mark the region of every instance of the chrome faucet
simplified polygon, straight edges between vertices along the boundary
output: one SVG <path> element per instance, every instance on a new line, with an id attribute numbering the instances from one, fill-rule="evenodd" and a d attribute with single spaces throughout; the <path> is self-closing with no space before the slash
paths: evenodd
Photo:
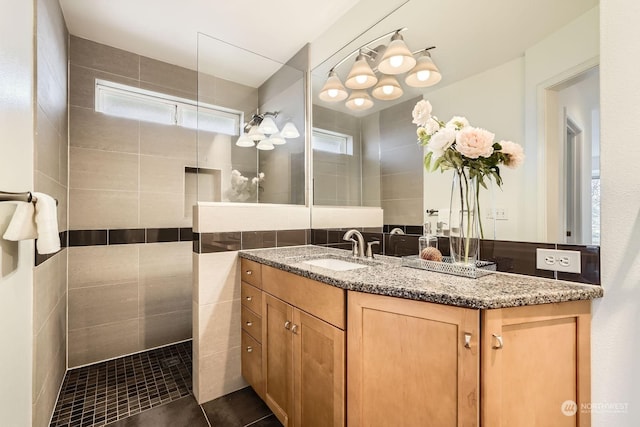
<path id="1" fill-rule="evenodd" d="M 355 229 L 351 229 L 346 232 L 343 237 L 343 241 L 351 241 L 353 245 L 352 248 L 353 256 L 356 257 L 364 258 L 364 240 L 363 236 L 359 231 Z M 354 235 L 357 239 L 357 240 L 353 238 Z"/>

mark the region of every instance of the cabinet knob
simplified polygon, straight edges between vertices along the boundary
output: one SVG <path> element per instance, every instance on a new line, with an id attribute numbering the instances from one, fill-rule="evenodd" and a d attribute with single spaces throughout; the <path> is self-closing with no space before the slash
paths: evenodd
<path id="1" fill-rule="evenodd" d="M 294 334 L 297 334 L 298 329 L 298 325 L 294 324 L 291 328 L 291 332 Z"/>
<path id="2" fill-rule="evenodd" d="M 284 325 L 284 329 L 289 330 L 291 326 L 291 322 L 290 321 L 286 321 Z"/>
<path id="3" fill-rule="evenodd" d="M 248 327 L 252 326 L 252 322 L 251 321 L 247 321 L 246 324 Z"/>
<path id="4" fill-rule="evenodd" d="M 493 346 L 494 349 L 502 349 L 503 347 L 503 339 L 501 335 L 493 334 L 492 335 L 496 341 L 496 345 Z"/>
<path id="5" fill-rule="evenodd" d="M 248 301 L 252 301 L 252 296 L 247 296 L 246 299 Z"/>
<path id="6" fill-rule="evenodd" d="M 470 349 L 471 347 L 471 333 L 465 333 L 464 336 L 465 343 L 464 346 L 465 348 Z"/>
<path id="7" fill-rule="evenodd" d="M 253 271 L 252 273 L 252 270 L 246 270 L 246 275 L 250 275 L 248 276 L 252 275 Z"/>
<path id="8" fill-rule="evenodd" d="M 246 349 L 247 352 L 250 353 L 254 350 L 253 349 L 251 346 L 248 346 Z"/>

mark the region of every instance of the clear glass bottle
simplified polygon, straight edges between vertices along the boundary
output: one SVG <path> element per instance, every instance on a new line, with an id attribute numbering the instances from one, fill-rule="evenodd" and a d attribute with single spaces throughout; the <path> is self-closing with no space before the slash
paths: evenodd
<path id="1" fill-rule="evenodd" d="M 428 247 L 438 248 L 438 240 L 436 236 L 432 234 L 431 229 L 431 223 L 426 221 L 423 225 L 423 235 L 419 237 L 419 254 L 422 254 L 424 249 Z"/>

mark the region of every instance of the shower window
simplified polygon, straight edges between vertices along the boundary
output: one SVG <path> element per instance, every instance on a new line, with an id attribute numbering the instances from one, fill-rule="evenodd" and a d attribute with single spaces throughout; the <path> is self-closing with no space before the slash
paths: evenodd
<path id="1" fill-rule="evenodd" d="M 95 111 L 125 118 L 202 130 L 227 135 L 240 135 L 240 125 L 243 121 L 243 112 L 213 105 L 201 103 L 160 93 L 98 79 L 96 79 Z"/>

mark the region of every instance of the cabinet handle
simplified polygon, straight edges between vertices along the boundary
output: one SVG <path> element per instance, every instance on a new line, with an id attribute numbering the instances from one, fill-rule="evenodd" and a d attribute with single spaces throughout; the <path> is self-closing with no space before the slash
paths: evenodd
<path id="1" fill-rule="evenodd" d="M 291 329 L 291 331 L 293 334 L 297 334 L 298 326 L 299 325 L 294 324 Z"/>
<path id="2" fill-rule="evenodd" d="M 248 346 L 246 350 L 248 353 L 251 353 L 253 350 L 251 346 Z"/>
<path id="3" fill-rule="evenodd" d="M 471 333 L 465 333 L 464 336 L 465 342 L 464 347 L 468 349 L 472 348 L 471 347 Z"/>
<path id="4" fill-rule="evenodd" d="M 493 334 L 491 335 L 496 339 L 497 343 L 497 344 L 492 347 L 495 349 L 502 349 L 503 347 L 503 339 L 501 335 Z"/>
<path id="5" fill-rule="evenodd" d="M 247 321 L 246 324 L 248 327 L 252 326 L 252 322 L 251 321 Z"/>
<path id="6" fill-rule="evenodd" d="M 290 321 L 286 321 L 284 325 L 284 329 L 289 330 L 291 325 L 291 322 Z"/>
<path id="7" fill-rule="evenodd" d="M 248 276 L 252 275 L 253 271 L 252 273 L 252 270 L 246 270 L 246 275 L 250 275 Z"/>
<path id="8" fill-rule="evenodd" d="M 246 299 L 248 301 L 252 301 L 252 296 L 247 296 Z"/>

